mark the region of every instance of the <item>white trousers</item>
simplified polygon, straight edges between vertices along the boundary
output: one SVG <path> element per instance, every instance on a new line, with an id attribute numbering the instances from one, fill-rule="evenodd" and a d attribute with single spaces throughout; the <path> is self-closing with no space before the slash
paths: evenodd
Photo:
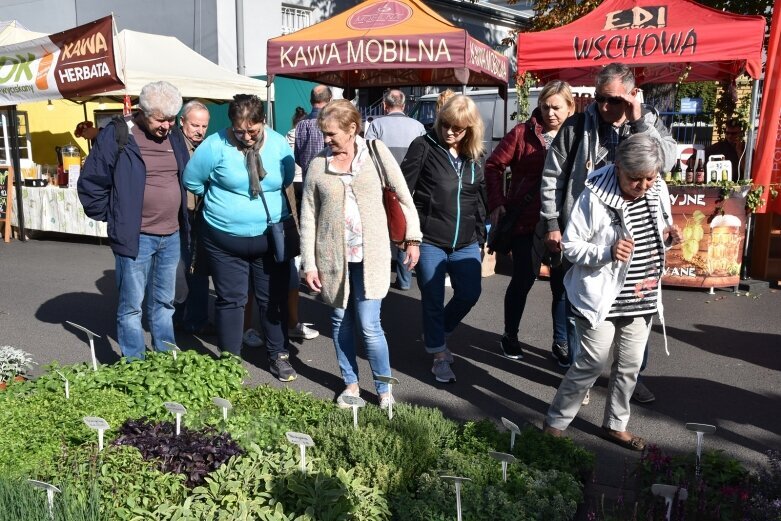
<path id="1" fill-rule="evenodd" d="M 634 391 L 646 344 L 650 331 L 652 316 L 639 317 L 611 318 L 592 328 L 586 319 L 576 318 L 576 328 L 581 341 L 579 355 L 564 377 L 552 402 L 547 413 L 546 420 L 547 425 L 560 430 L 565 430 L 577 414 L 581 406 L 584 396 L 601 374 L 609 358 L 611 347 L 615 346 L 603 422 L 603 426 L 614 431 L 625 431 L 630 415 L 630 399 Z"/>

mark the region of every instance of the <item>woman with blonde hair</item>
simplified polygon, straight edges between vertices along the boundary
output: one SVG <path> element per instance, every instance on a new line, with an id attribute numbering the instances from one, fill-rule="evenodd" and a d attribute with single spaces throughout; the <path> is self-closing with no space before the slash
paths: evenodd
<path id="1" fill-rule="evenodd" d="M 420 248 L 420 260 L 416 271 L 422 299 L 424 342 L 426 351 L 434 356 L 432 371 L 437 381 L 445 383 L 455 382 L 455 376 L 451 368 L 453 357 L 447 345 L 447 338 L 476 303 L 481 293 L 481 247 L 485 240 L 486 196 L 482 165 L 479 160 L 483 154 L 483 122 L 475 104 L 468 96 L 456 95 L 447 101 L 438 114 L 432 131 L 412 141 L 401 167 L 413 195 L 424 238 Z M 449 273 L 454 292 L 452 299 L 444 306 L 445 278 Z"/>
<path id="2" fill-rule="evenodd" d="M 528 294 L 535 280 L 538 266 L 533 266 L 532 255 L 535 228 L 540 220 L 540 187 L 543 169 L 548 149 L 562 124 L 575 111 L 575 103 L 569 83 L 559 80 L 554 80 L 545 85 L 540 92 L 537 106 L 528 120 L 512 128 L 494 150 L 486 162 L 485 173 L 488 195 L 488 204 L 492 225 L 496 227 L 505 214 L 512 220 L 511 245 L 513 273 L 504 298 L 504 330 L 501 342 L 502 353 L 509 359 L 522 359 L 523 355 L 518 333 Z M 551 311 L 553 322 L 553 348 L 554 356 L 562 363 L 566 362 L 567 348 L 576 349 L 576 341 L 568 341 L 565 298 L 562 267 L 551 267 L 551 290 L 554 296 Z M 512 172 L 509 185 L 505 193 L 505 171 L 509 167 Z M 574 331 L 570 331 L 570 337 L 574 337 Z"/>
<path id="3" fill-rule="evenodd" d="M 371 151 L 359 133 L 361 129 L 361 114 L 348 100 L 334 100 L 327 104 L 318 114 L 318 125 L 323 133 L 325 148 L 310 162 L 305 179 L 301 216 L 301 237 L 302 263 L 309 288 L 320 292 L 322 299 L 334 308 L 332 313 L 333 339 L 338 362 L 346 387 L 336 400 L 339 407 L 350 407 L 345 398 L 359 396 L 358 371 L 354 336 L 357 329 L 362 335 L 381 407 L 385 408 L 394 401 L 387 384 L 376 377 L 391 375 L 388 346 L 380 320 L 381 304 L 389 289 L 391 252 L 387 220 L 383 205 L 383 185 L 374 160 L 385 170 L 389 183 L 396 191 L 407 222 L 404 264 L 411 269 L 417 264 L 421 237 L 417 215 L 405 181 L 392 154 L 382 142 L 375 140 Z"/>

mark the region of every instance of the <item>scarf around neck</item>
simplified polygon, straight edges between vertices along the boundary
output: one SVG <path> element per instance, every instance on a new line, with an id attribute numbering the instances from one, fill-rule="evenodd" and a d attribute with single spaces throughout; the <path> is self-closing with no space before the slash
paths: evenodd
<path id="1" fill-rule="evenodd" d="M 249 180 L 251 199 L 257 198 L 260 192 L 260 182 L 265 178 L 266 174 L 260 153 L 260 151 L 265 141 L 266 133 L 265 126 L 259 135 L 257 141 L 251 146 L 246 145 L 236 137 L 231 127 L 228 127 L 227 134 L 229 143 L 234 146 L 244 155 Z"/>

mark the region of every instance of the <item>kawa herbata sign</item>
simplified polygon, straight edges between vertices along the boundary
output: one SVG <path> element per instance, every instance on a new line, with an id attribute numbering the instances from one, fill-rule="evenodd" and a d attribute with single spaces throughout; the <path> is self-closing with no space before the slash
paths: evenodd
<path id="1" fill-rule="evenodd" d="M 123 88 L 123 84 L 118 78 L 114 56 L 113 29 L 112 18 L 109 16 L 63 32 L 23 42 L 0 47 L 0 105 L 12 105 L 33 101 L 83 96 Z"/>
<path id="2" fill-rule="evenodd" d="M 347 84 L 353 87 L 412 84 L 432 85 L 437 84 L 465 84 L 506 86 L 509 79 L 509 63 L 506 57 L 485 44 L 471 37 L 465 30 L 450 23 L 418 0 L 369 0 L 327 20 L 293 33 L 269 40 L 267 56 L 267 68 L 270 78 L 279 75 L 319 81 L 340 86 Z"/>

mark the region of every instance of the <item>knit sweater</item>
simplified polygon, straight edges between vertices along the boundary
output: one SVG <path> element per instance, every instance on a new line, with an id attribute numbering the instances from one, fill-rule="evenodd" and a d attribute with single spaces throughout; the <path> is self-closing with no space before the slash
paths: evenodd
<path id="1" fill-rule="evenodd" d="M 347 308 L 350 290 L 347 266 L 345 236 L 345 216 L 344 209 L 346 188 L 339 176 L 326 170 L 326 155 L 331 152 L 325 149 L 311 161 L 304 185 L 301 213 L 301 235 L 302 267 L 305 272 L 317 271 L 322 285 L 321 297 L 327 304 L 339 308 Z M 391 254 L 387 220 L 384 208 L 380 178 L 371 159 L 366 159 L 351 185 L 357 201 L 363 232 L 364 299 L 381 299 L 386 296 L 390 283 L 390 270 Z M 406 240 L 422 240 L 418 216 L 404 178 L 390 151 L 382 142 L 377 141 L 378 156 L 386 170 L 390 184 L 395 188 L 407 222 Z M 362 138 L 356 137 L 357 145 L 363 142 Z"/>

